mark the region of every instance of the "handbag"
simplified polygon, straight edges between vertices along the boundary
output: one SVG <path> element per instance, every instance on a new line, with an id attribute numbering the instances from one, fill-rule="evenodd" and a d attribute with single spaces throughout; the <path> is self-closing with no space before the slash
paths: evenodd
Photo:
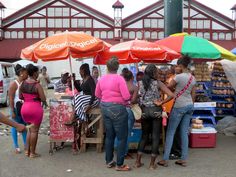
<path id="1" fill-rule="evenodd" d="M 131 109 L 134 115 L 135 120 L 140 120 L 142 115 L 142 111 L 139 105 L 137 104 L 133 104 L 131 107 Z"/>
<path id="2" fill-rule="evenodd" d="M 21 116 L 21 109 L 23 104 L 22 101 L 17 101 L 16 104 L 16 114 L 20 116 Z"/>

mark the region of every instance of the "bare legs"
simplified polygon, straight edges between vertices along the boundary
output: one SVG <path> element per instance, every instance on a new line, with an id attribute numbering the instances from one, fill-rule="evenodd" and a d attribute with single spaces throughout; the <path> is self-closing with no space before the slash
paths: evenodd
<path id="1" fill-rule="evenodd" d="M 36 153 L 36 148 L 38 137 L 38 133 L 40 125 L 32 125 L 29 129 L 27 136 L 27 146 L 28 152 L 26 152 L 26 155 L 32 158 L 39 157 L 40 155 Z"/>

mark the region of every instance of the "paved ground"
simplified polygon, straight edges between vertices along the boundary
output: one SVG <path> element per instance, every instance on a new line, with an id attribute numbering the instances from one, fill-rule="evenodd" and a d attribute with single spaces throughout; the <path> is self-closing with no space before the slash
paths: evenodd
<path id="1" fill-rule="evenodd" d="M 39 136 L 38 151 L 43 157 L 36 159 L 30 159 L 24 156 L 24 154 L 17 155 L 13 153 L 11 138 L 8 136 L 0 136 L 0 177 L 68 177 L 72 176 L 89 177 L 99 177 L 112 176 L 117 177 L 121 176 L 136 177 L 143 176 L 156 177 L 160 176 L 177 177 L 236 177 L 236 137 L 227 137 L 220 135 L 217 140 L 217 148 L 211 149 L 190 149 L 189 166 L 185 168 L 176 166 L 172 160 L 168 168 L 160 167 L 154 171 L 147 170 L 147 166 L 149 161 L 149 155 L 145 155 L 144 160 L 145 166 L 139 169 L 134 169 L 130 172 L 117 172 L 112 169 L 106 169 L 104 163 L 104 153 L 96 153 L 94 148 L 90 148 L 88 152 L 79 154 L 76 156 L 72 155 L 70 147 L 67 147 L 51 156 L 48 153 L 48 137 L 44 135 Z M 134 165 L 134 160 L 127 160 L 126 162 L 130 165 Z M 68 173 L 66 169 L 70 169 L 73 171 Z"/>
<path id="2" fill-rule="evenodd" d="M 85 177 L 103 177 L 107 176 L 118 177 L 122 176 L 133 177 L 139 177 L 143 176 L 154 177 L 162 177 L 166 176 L 171 177 L 236 177 L 236 137 L 227 137 L 222 135 L 218 135 L 217 142 L 217 147 L 212 149 L 190 149 L 189 166 L 185 168 L 177 166 L 171 160 L 169 168 L 159 167 L 154 171 L 147 170 L 150 156 L 145 154 L 144 159 L 145 166 L 139 169 L 134 169 L 130 172 L 117 172 L 112 169 L 105 168 L 104 161 L 104 153 L 96 153 L 94 148 L 90 148 L 87 153 L 81 153 L 76 156 L 72 155 L 71 148 L 67 147 L 51 156 L 48 153 L 49 148 L 47 132 L 48 130 L 48 111 L 46 111 L 45 119 L 42 125 L 41 133 L 38 144 L 38 151 L 43 157 L 36 159 L 29 159 L 22 154 L 16 155 L 14 152 L 12 145 L 12 141 L 7 127 L 0 125 L 0 177 L 70 177 L 74 176 Z M 134 163 L 134 160 L 128 160 L 126 161 L 131 167 Z M 8 112 L 6 108 L 0 108 L 0 111 L 4 111 L 7 115 Z M 67 172 L 68 168 L 72 170 L 72 172 Z"/>

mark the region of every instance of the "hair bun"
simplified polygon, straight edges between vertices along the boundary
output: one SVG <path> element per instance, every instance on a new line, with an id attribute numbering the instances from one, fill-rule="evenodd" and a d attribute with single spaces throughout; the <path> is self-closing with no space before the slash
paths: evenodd
<path id="1" fill-rule="evenodd" d="M 20 72 L 23 68 L 25 67 L 23 67 L 19 64 L 18 63 L 15 67 L 15 72 L 18 77 Z"/>
<path id="2" fill-rule="evenodd" d="M 15 70 L 19 70 L 23 68 L 20 64 L 18 64 L 15 66 Z"/>

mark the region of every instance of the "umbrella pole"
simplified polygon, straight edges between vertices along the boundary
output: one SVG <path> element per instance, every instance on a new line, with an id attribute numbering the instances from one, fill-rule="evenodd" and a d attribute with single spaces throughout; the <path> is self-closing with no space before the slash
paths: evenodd
<path id="1" fill-rule="evenodd" d="M 102 73 L 100 65 L 98 65 L 99 71 L 100 78 L 102 75 Z"/>
<path id="2" fill-rule="evenodd" d="M 138 73 L 139 71 L 138 63 L 135 63 L 136 69 Z"/>
<path id="3" fill-rule="evenodd" d="M 70 71 L 72 79 L 72 93 L 74 97 L 75 93 L 74 82 L 74 80 L 72 76 L 73 76 L 72 70 L 72 66 L 71 55 L 69 55 Z"/>

